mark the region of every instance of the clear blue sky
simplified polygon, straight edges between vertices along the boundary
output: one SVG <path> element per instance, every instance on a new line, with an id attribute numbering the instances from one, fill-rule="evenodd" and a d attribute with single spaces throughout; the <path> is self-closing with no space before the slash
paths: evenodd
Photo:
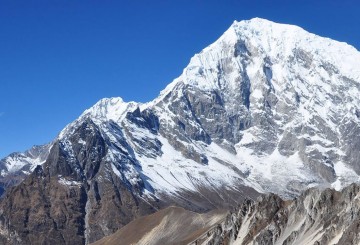
<path id="1" fill-rule="evenodd" d="M 0 0 L 0 158 L 14 151 L 23 151 L 35 144 L 43 144 L 52 140 L 65 125 L 75 119 L 86 109 L 104 97 L 120 96 L 127 101 L 131 100 L 145 102 L 155 98 L 161 89 L 179 75 L 192 56 L 214 41 L 230 26 L 233 21 L 260 17 L 283 23 L 295 24 L 320 35 L 347 42 L 360 49 L 360 4 L 355 1 L 273 1 L 249 0 L 245 1 L 177 0 L 162 1 L 118 0 L 31 0 Z"/>

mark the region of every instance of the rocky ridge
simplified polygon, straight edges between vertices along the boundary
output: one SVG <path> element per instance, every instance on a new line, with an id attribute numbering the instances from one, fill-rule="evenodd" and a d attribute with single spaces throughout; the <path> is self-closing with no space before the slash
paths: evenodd
<path id="1" fill-rule="evenodd" d="M 353 244 L 360 244 L 360 216 L 360 186 L 353 184 L 343 189 L 341 192 L 330 189 L 321 190 L 313 188 L 306 191 L 294 200 L 283 200 L 279 196 L 272 194 L 268 194 L 260 197 L 257 201 L 247 200 L 234 212 L 228 215 L 225 221 L 221 222 L 214 228 L 201 236 L 191 244 L 240 245 L 251 244 L 296 245 L 314 244 L 318 245 Z"/>
<path id="2" fill-rule="evenodd" d="M 133 244 L 143 244 L 154 245 L 158 244 L 169 245 L 173 244 L 190 245 L 245 245 L 249 244 L 284 245 L 315 245 L 360 244 L 360 216 L 360 185 L 353 184 L 340 191 L 332 189 L 325 189 L 311 188 L 293 200 L 285 200 L 274 194 L 263 194 L 255 200 L 247 199 L 230 213 L 226 214 L 220 211 L 203 214 L 198 214 L 173 207 L 159 211 L 154 214 L 143 217 L 132 222 L 113 234 L 98 241 L 93 245 L 109 244 L 117 244 L 121 241 L 122 245 Z"/>

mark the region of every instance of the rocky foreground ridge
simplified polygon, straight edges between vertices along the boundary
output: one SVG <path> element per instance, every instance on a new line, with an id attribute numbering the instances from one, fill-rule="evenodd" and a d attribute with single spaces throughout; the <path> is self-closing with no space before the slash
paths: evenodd
<path id="1" fill-rule="evenodd" d="M 92 245 L 113 245 L 117 244 L 128 245 L 132 244 L 143 245 L 155 245 L 159 244 L 168 245 L 174 244 L 209 245 L 244 245 L 251 244 L 274 245 L 329 245 L 360 244 L 360 185 L 353 184 L 345 188 L 340 192 L 330 189 L 320 190 L 316 188 L 309 189 L 294 200 L 285 200 L 274 194 L 261 195 L 257 200 L 248 199 L 226 216 L 219 211 L 201 215 L 176 208 L 169 208 L 145 217 L 131 223 L 112 235 L 104 238 Z"/>
<path id="2" fill-rule="evenodd" d="M 353 184 L 343 189 L 341 192 L 330 189 L 321 190 L 313 188 L 306 191 L 294 200 L 283 200 L 279 196 L 272 194 L 261 196 L 256 202 L 249 200 L 245 202 L 234 212 L 229 215 L 226 220 L 196 240 L 193 244 L 250 244 L 303 245 L 312 244 L 316 245 L 355 244 L 360 244 L 360 189 L 359 185 Z"/>

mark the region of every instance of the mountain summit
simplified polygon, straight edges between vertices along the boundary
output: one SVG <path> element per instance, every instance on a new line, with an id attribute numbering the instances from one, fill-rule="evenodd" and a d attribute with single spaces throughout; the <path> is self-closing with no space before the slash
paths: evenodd
<path id="1" fill-rule="evenodd" d="M 173 204 L 197 211 L 205 211 L 215 208 L 232 206 L 246 197 L 253 197 L 261 193 L 272 192 L 286 198 L 297 196 L 301 191 L 314 186 L 341 188 L 350 183 L 359 181 L 360 167 L 358 163 L 360 140 L 360 53 L 350 45 L 314 35 L 296 26 L 279 24 L 259 18 L 246 21 L 235 22 L 218 40 L 194 56 L 181 75 L 166 87 L 157 98 L 148 103 L 125 102 L 120 98 L 103 99 L 67 126 L 41 155 L 41 159 L 46 159 L 23 182 L 8 191 L 1 204 L 1 235 L 8 239 L 31 243 L 36 239 L 81 243 L 93 242 L 123 226 L 135 218 Z M 11 155 L 2 160 L 2 177 L 13 173 L 9 165 L 15 161 Z M 40 160 L 22 162 L 20 157 L 16 166 L 38 164 Z M 29 211 L 34 204 L 39 206 L 38 211 Z M 53 227 L 50 232 L 47 227 Z"/>

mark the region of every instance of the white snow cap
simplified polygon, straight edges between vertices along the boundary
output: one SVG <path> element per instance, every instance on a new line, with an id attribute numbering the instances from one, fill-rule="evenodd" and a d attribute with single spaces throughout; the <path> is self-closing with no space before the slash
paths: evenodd
<path id="1" fill-rule="evenodd" d="M 276 23 L 265 19 L 257 18 L 252 18 L 254 19 L 241 21 L 234 21 L 228 30 L 216 41 L 191 58 L 189 64 L 184 70 L 181 76 L 173 81 L 161 94 L 165 94 L 179 83 L 189 84 L 205 90 L 217 89 L 217 82 L 213 82 L 208 79 L 202 79 L 202 77 L 210 77 L 214 75 L 217 69 L 219 62 L 223 59 L 236 59 L 234 52 L 235 46 L 242 41 L 250 51 L 250 55 L 257 56 L 258 59 L 264 59 L 271 56 L 271 62 L 283 62 L 294 56 L 294 52 L 299 49 L 311 55 L 319 62 L 327 62 L 336 66 L 346 77 L 356 80 L 360 80 L 360 70 L 359 68 L 360 54 L 353 46 L 327 38 L 318 36 L 308 32 L 300 27 L 293 25 Z M 215 75 L 214 81 L 217 79 Z"/>
<path id="2" fill-rule="evenodd" d="M 122 98 L 120 97 L 115 97 L 111 98 L 105 98 L 98 101 L 95 105 L 88 109 L 83 112 L 82 116 L 89 115 L 94 119 L 108 120 L 112 120 L 116 122 L 120 121 L 125 117 L 127 112 L 131 110 L 136 108 L 139 104 L 135 102 L 124 102 Z"/>

